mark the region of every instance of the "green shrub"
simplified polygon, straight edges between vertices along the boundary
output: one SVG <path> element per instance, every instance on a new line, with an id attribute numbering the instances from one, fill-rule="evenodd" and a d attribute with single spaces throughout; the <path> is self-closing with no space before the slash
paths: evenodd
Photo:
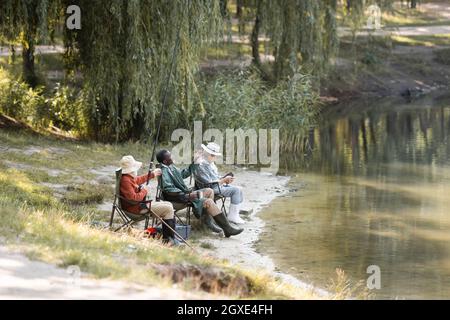
<path id="1" fill-rule="evenodd" d="M 24 120 L 29 122 L 33 120 L 35 110 L 42 108 L 46 101 L 42 95 L 42 88 L 32 89 L 28 87 L 28 85 L 23 82 L 15 80 L 3 79 L 0 83 L 0 110 L 7 115 L 17 119 Z"/>
<path id="2" fill-rule="evenodd" d="M 206 110 L 206 126 L 221 129 L 231 128 L 254 129 L 280 129 L 281 141 L 295 148 L 289 140 L 294 136 L 296 141 L 301 141 L 297 138 L 303 135 L 314 123 L 319 112 L 319 94 L 313 87 L 310 75 L 297 73 L 286 81 L 280 83 L 274 87 L 268 87 L 261 81 L 259 77 L 250 73 L 239 73 L 231 75 L 221 75 L 212 81 L 204 80 L 201 84 L 202 90 L 200 94 L 202 101 L 197 103 L 203 104 Z"/>
<path id="3" fill-rule="evenodd" d="M 77 95 L 74 89 L 58 84 L 51 95 L 44 95 L 42 87 L 32 89 L 25 83 L 19 80 L 12 79 L 6 71 L 0 68 L 0 112 L 17 119 L 25 121 L 39 128 L 47 128 L 52 125 L 66 131 L 73 131 L 81 135 L 86 130 L 85 103 L 84 97 L 81 93 Z"/>
<path id="4" fill-rule="evenodd" d="M 49 125 L 53 125 L 63 130 L 70 131 L 75 131 L 80 134 L 85 128 L 84 108 L 83 101 L 81 94 L 77 96 L 74 90 L 66 86 L 63 86 L 58 83 L 52 96 L 46 99 L 46 104 L 42 105 L 43 109 L 36 109 L 36 118 L 43 126 L 48 127 Z"/>

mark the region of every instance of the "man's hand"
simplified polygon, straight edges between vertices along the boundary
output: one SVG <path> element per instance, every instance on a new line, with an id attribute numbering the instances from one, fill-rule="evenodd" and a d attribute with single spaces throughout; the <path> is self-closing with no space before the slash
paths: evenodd
<path id="1" fill-rule="evenodd" d="M 233 182 L 234 181 L 234 177 L 228 176 L 226 177 L 221 180 L 221 184 L 229 184 Z"/>
<path id="2" fill-rule="evenodd" d="M 158 168 L 153 170 L 153 174 L 156 178 L 157 177 L 162 175 L 162 173 L 161 169 Z"/>

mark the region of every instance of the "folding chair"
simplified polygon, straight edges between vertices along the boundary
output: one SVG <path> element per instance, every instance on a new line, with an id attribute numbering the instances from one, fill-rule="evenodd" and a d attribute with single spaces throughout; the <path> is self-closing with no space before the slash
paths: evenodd
<path id="1" fill-rule="evenodd" d="M 167 199 L 167 195 L 163 192 L 162 179 L 160 175 L 158 178 L 158 183 L 156 197 L 156 201 L 167 201 L 173 204 L 175 218 L 184 226 L 190 225 L 191 223 L 191 215 L 193 207 L 193 204 L 188 202 L 187 203 L 171 201 Z M 179 213 L 185 209 L 186 209 L 186 222 L 185 222 L 180 218 Z"/>
<path id="2" fill-rule="evenodd" d="M 115 173 L 116 174 L 115 193 L 109 226 L 111 230 L 114 218 L 116 211 L 123 222 L 121 226 L 114 230 L 116 232 L 123 228 L 128 226 L 133 227 L 137 222 L 145 221 L 145 231 L 149 225 L 149 221 L 151 217 L 151 204 L 152 200 L 144 201 L 139 201 L 139 202 L 126 199 L 120 195 L 120 184 L 122 176 L 122 169 L 117 169 Z M 144 214 L 138 214 L 132 213 L 127 211 L 122 208 L 122 201 L 126 202 L 130 204 L 135 205 L 143 203 L 148 205 L 149 209 L 149 212 Z"/>

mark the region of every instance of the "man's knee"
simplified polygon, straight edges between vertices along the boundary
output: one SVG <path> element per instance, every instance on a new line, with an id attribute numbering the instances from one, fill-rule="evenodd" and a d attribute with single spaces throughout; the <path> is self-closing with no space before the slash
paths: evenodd
<path id="1" fill-rule="evenodd" d="M 208 214 L 212 216 L 214 216 L 220 213 L 221 211 L 214 201 L 211 199 L 206 199 L 204 203 L 204 207 Z"/>
<path id="2" fill-rule="evenodd" d="M 213 200 L 211 199 L 206 199 L 204 202 L 204 206 L 205 208 L 209 208 L 215 204 Z"/>
<path id="3" fill-rule="evenodd" d="M 206 198 L 213 198 L 214 196 L 214 190 L 210 188 L 205 188 L 203 191 L 205 199 Z"/>
<path id="4" fill-rule="evenodd" d="M 167 202 L 162 202 L 155 205 L 154 204 L 153 210 L 155 213 L 165 219 L 172 219 L 174 216 L 174 210 L 172 204 Z"/>

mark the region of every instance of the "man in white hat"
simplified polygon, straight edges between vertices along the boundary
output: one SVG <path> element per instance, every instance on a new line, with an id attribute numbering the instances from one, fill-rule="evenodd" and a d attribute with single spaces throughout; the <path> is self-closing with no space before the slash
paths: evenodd
<path id="1" fill-rule="evenodd" d="M 240 214 L 248 214 L 248 211 L 241 210 L 241 206 L 243 201 L 243 193 L 240 187 L 231 185 L 234 181 L 234 177 L 232 173 L 230 173 L 223 177 L 220 176 L 215 161 L 218 156 L 223 156 L 220 152 L 220 146 L 212 141 L 206 145 L 202 144 L 202 153 L 195 159 L 195 163 L 199 165 L 195 173 L 195 177 L 196 183 L 199 188 L 206 188 L 211 187 L 216 194 L 220 194 L 226 197 L 230 198 L 231 202 L 228 215 L 228 221 L 238 224 L 242 224 L 246 222 L 240 217 Z M 220 186 L 220 190 L 218 185 L 218 183 Z"/>
<path id="2" fill-rule="evenodd" d="M 131 156 L 125 156 L 120 160 L 120 165 L 122 172 L 122 176 L 120 184 L 120 192 L 122 197 L 135 202 L 144 201 L 147 195 L 150 191 L 150 186 L 145 184 L 147 182 L 148 174 L 144 175 L 138 176 L 138 171 L 142 166 L 142 162 L 137 161 Z M 153 212 L 161 218 L 170 226 L 175 229 L 174 209 L 170 202 L 160 201 L 151 203 L 151 211 Z M 122 201 L 122 208 L 130 213 L 139 214 L 144 214 L 150 211 L 146 204 L 132 204 L 126 201 Z M 162 224 L 163 241 L 167 243 L 177 244 L 173 231 L 164 224 Z M 150 180 L 161 175 L 161 169 L 154 169 L 150 175 Z"/>

